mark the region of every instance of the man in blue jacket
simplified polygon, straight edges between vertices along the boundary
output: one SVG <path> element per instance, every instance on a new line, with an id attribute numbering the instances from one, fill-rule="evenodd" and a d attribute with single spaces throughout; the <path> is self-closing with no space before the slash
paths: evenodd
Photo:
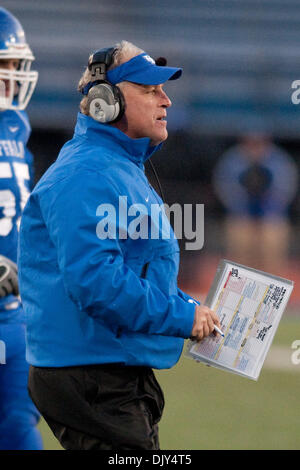
<path id="1" fill-rule="evenodd" d="M 167 238 L 162 231 L 169 226 L 161 209 L 159 222 L 151 213 L 152 206 L 160 206 L 162 202 L 147 180 L 144 171 L 144 163 L 167 137 L 166 114 L 171 103 L 162 86 L 167 80 L 179 78 L 181 69 L 157 65 L 152 58 L 132 44 L 123 41 L 115 47 L 98 51 L 90 57 L 88 66 L 79 83 L 83 96 L 73 139 L 64 145 L 57 160 L 37 184 L 24 211 L 21 226 L 19 267 L 20 290 L 27 318 L 27 358 L 30 364 L 29 390 L 34 402 L 65 449 L 103 450 L 114 449 L 159 449 L 157 424 L 161 417 L 164 404 L 163 395 L 151 368 L 171 368 L 181 356 L 184 338 L 194 337 L 199 340 L 213 332 L 215 324 L 219 326 L 218 318 L 208 307 L 198 306 L 177 287 L 179 256 L 178 244 L 172 230 Z"/>

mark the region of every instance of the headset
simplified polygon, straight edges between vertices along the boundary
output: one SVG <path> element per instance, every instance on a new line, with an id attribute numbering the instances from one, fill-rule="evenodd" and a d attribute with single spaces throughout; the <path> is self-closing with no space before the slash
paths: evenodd
<path id="1" fill-rule="evenodd" d="M 81 90 L 83 94 L 87 95 L 87 102 L 90 116 L 97 121 L 101 123 L 111 123 L 116 122 L 121 119 L 125 111 L 125 99 L 119 87 L 108 82 L 106 78 L 106 74 L 107 70 L 112 63 L 114 54 L 118 50 L 112 46 L 111 48 L 104 48 L 94 52 L 88 63 L 88 67 L 91 72 L 92 80 Z"/>

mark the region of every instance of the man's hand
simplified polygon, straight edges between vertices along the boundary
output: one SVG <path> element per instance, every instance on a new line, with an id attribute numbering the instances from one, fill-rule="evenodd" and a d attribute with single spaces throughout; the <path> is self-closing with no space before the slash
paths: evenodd
<path id="1" fill-rule="evenodd" d="M 9 259 L 4 256 L 0 255 L 0 298 L 4 297 L 10 294 L 17 295 L 19 294 L 18 281 L 17 269 L 17 265 Z"/>
<path id="2" fill-rule="evenodd" d="M 199 341 L 206 337 L 213 332 L 216 337 L 220 335 L 214 329 L 214 325 L 221 327 L 218 317 L 215 312 L 208 307 L 203 305 L 197 306 L 196 305 L 195 314 L 193 327 L 191 335 L 191 339 Z"/>

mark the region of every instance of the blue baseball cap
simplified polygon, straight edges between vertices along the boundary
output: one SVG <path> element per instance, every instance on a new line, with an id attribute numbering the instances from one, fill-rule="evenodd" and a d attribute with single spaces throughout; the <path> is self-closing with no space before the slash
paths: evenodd
<path id="1" fill-rule="evenodd" d="M 108 71 L 106 75 L 109 82 L 114 85 L 123 81 L 127 81 L 145 85 L 159 85 L 164 83 L 169 80 L 174 80 L 179 78 L 182 73 L 182 69 L 180 68 L 171 67 L 156 65 L 155 61 L 145 52 L 134 57 L 128 61 L 113 69 Z"/>

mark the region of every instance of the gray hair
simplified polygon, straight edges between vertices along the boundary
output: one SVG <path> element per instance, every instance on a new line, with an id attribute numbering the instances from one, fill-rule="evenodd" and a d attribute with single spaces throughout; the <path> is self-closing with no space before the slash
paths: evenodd
<path id="1" fill-rule="evenodd" d="M 125 40 L 123 40 L 114 46 L 116 50 L 117 49 L 113 56 L 113 61 L 111 65 L 107 70 L 111 70 L 116 67 L 136 56 L 145 52 L 133 44 Z M 91 72 L 87 66 L 85 70 L 79 81 L 78 86 L 78 91 L 81 91 L 88 83 L 92 81 Z M 84 96 L 80 103 L 80 110 L 84 115 L 89 115 L 89 108 L 87 104 L 87 96 Z M 124 82 L 120 83 L 122 84 L 117 84 L 121 89 L 124 83 Z M 93 56 L 91 55 L 89 59 Z"/>

